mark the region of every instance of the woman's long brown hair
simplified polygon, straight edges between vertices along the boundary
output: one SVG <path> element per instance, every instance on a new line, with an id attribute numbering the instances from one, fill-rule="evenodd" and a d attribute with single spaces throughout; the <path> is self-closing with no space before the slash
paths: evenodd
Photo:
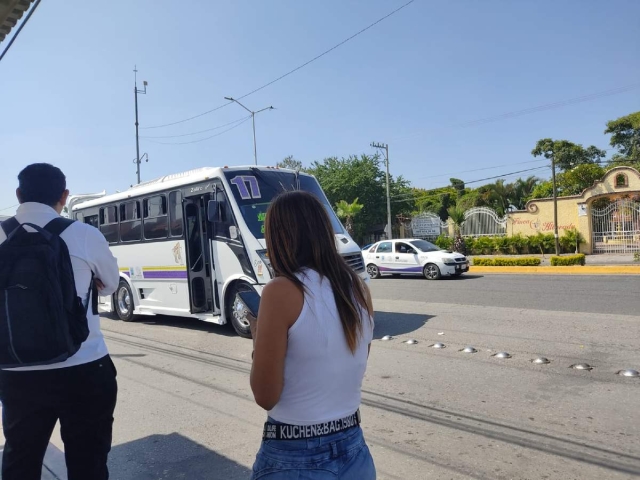
<path id="1" fill-rule="evenodd" d="M 352 353 L 356 350 L 363 328 L 361 310 L 369 310 L 364 285 L 354 270 L 351 269 L 337 252 L 335 236 L 328 214 L 320 201 L 310 193 L 298 191 L 280 193 L 272 202 L 267 212 L 265 223 L 265 236 L 269 258 L 276 275 L 289 279 L 304 293 L 303 283 L 295 276 L 305 267 L 312 269 L 330 281 L 347 343 Z"/>

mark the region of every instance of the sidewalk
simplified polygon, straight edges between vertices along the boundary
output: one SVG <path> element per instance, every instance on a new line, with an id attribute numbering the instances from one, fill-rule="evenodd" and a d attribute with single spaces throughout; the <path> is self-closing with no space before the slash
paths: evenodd
<path id="1" fill-rule="evenodd" d="M 66 466 L 65 462 L 64 453 L 57 445 L 62 445 L 62 444 L 59 434 L 59 425 L 57 425 L 52 436 L 52 441 L 49 445 L 45 457 L 42 472 L 41 480 L 67 480 Z M 0 454 L 4 449 L 5 440 L 1 428 L 0 429 Z M 0 407 L 0 427 L 1 425 L 1 405 Z M 2 458 L 0 455 L 0 469 L 2 464 Z"/>

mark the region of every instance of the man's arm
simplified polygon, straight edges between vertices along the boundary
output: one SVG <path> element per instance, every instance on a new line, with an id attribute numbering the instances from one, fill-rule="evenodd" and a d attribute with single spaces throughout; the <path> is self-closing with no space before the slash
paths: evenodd
<path id="1" fill-rule="evenodd" d="M 101 232 L 97 229 L 93 227 L 88 227 L 85 239 L 86 258 L 94 274 L 94 279 L 99 289 L 99 293 L 104 296 L 109 295 L 115 292 L 119 283 L 119 269 L 116 259 L 110 251 L 108 243 Z"/>

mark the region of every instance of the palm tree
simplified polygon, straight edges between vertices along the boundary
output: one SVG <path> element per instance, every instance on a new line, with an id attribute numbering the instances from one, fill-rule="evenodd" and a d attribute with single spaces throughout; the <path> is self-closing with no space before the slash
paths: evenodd
<path id="1" fill-rule="evenodd" d="M 514 184 L 505 184 L 504 179 L 499 179 L 494 183 L 486 185 L 482 188 L 483 192 L 482 193 L 484 203 L 492 208 L 501 216 L 502 216 L 508 211 L 511 201 L 514 196 Z"/>
<path id="2" fill-rule="evenodd" d="M 353 219 L 356 215 L 360 213 L 364 206 L 364 205 L 358 203 L 358 197 L 352 203 L 348 203 L 348 202 L 344 200 L 340 200 L 336 205 L 336 213 L 339 218 L 344 219 L 345 223 L 345 227 L 349 235 L 353 236 Z"/>
<path id="3" fill-rule="evenodd" d="M 519 178 L 514 185 L 512 203 L 516 207 L 521 210 L 524 209 L 526 203 L 533 193 L 533 191 L 540 181 L 537 177 L 533 176 L 529 176 L 528 178 L 524 179 Z"/>
<path id="4" fill-rule="evenodd" d="M 466 247 L 464 239 L 461 234 L 461 227 L 465 220 L 465 213 L 463 209 L 453 206 L 447 210 L 450 219 L 454 226 L 454 235 L 453 250 L 462 254 L 466 256 Z"/>

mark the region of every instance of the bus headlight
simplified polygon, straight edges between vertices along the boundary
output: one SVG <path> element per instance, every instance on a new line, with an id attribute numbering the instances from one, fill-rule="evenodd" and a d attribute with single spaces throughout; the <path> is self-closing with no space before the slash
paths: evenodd
<path id="1" fill-rule="evenodd" d="M 256 252 L 262 261 L 266 266 L 270 274 L 271 278 L 274 278 L 275 276 L 274 272 L 269 259 L 268 254 L 266 250 L 260 250 Z"/>

